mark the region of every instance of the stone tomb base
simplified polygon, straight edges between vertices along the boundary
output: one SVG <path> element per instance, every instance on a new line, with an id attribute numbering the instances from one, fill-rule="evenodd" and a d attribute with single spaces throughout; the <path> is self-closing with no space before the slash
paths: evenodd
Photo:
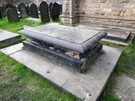
<path id="1" fill-rule="evenodd" d="M 38 74 L 42 76 L 52 83 L 56 85 L 61 89 L 70 93 L 74 95 L 78 98 L 87 101 L 97 101 L 102 93 L 111 74 L 115 68 L 116 65 L 121 55 L 122 51 L 119 49 L 106 46 L 103 46 L 102 53 L 96 60 L 97 61 L 94 61 L 89 70 L 88 70 L 84 73 L 79 73 L 70 68 L 68 68 L 64 66 L 58 65 L 54 63 L 49 61 L 45 58 L 31 52 L 23 49 L 23 45 L 22 44 L 18 44 L 18 45 L 11 46 L 0 50 L 2 52 L 10 56 L 10 57 L 23 64 L 28 68 Z"/>
<path id="2" fill-rule="evenodd" d="M 70 67 L 78 71 L 78 72 L 82 72 L 86 70 L 89 64 L 90 66 L 91 64 L 91 63 L 101 52 L 102 46 L 99 42 L 106 34 L 105 32 L 95 31 L 96 30 L 82 29 L 76 28 L 74 27 L 64 26 L 52 23 L 53 24 L 49 24 L 33 28 L 31 27 L 24 27 L 24 29 L 18 32 L 25 35 L 30 38 L 29 39 L 29 40 L 23 42 L 24 46 L 24 48 L 30 51 L 45 57 L 49 59 L 50 60 L 54 61 L 59 64 L 66 65 L 64 66 Z"/>
<path id="3" fill-rule="evenodd" d="M 39 44 L 34 42 L 24 41 L 23 44 L 25 49 L 26 49 L 37 54 L 46 58 L 55 62 L 59 64 L 65 65 L 65 66 L 73 68 L 73 69 L 79 71 L 77 72 L 82 72 L 87 71 L 85 70 L 89 68 L 87 68 L 86 69 L 86 61 L 89 61 L 87 62 L 87 67 L 89 66 L 88 65 L 91 65 L 91 62 L 94 61 L 94 60 L 97 56 L 101 54 L 102 46 L 101 44 L 96 45 L 92 50 L 87 52 L 84 54 L 83 55 L 84 58 L 80 58 L 79 60 L 79 56 L 75 57 L 76 58 L 72 57 L 69 56 L 70 52 L 66 51 L 68 52 L 66 52 L 63 50 L 59 48 L 52 47 L 44 44 L 45 45 L 41 45 Z M 69 55 L 64 54 L 66 53 Z"/>

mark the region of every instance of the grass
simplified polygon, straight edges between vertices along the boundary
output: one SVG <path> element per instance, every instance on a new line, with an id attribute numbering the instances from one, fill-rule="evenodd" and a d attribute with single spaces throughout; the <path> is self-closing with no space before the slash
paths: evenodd
<path id="1" fill-rule="evenodd" d="M 14 33 L 18 33 L 19 30 L 23 29 L 24 24 L 25 25 L 34 27 L 35 26 L 42 25 L 42 23 L 32 22 L 28 22 L 28 21 L 24 19 L 20 19 L 20 21 L 16 22 L 8 22 L 7 17 L 6 17 L 2 19 L 0 19 L 0 29 L 3 29 Z"/>
<path id="2" fill-rule="evenodd" d="M 26 68 L 25 66 L 17 62 L 4 54 L 0 52 L 0 101 L 20 101 L 18 100 L 25 101 L 50 101 L 79 101 L 75 97 L 58 89 L 52 85 L 46 80 L 38 75 L 35 74 L 31 71 L 27 69 Z M 116 78 L 115 74 L 121 75 L 125 74 L 132 77 L 133 78 L 135 78 L 135 53 L 135 40 L 132 41 L 134 42 L 130 44 L 126 47 L 121 46 L 107 42 L 101 42 L 101 43 L 109 46 L 123 49 L 123 52 L 120 59 L 119 60 L 115 70 L 115 72 L 109 80 L 102 96 L 101 101 L 120 101 L 119 99 L 115 98 L 111 92 L 116 82 L 115 78 Z M 7 18 L 2 18 L 4 19 L 0 19 L 0 29 L 2 29 L 10 31 L 16 33 L 18 33 L 19 30 L 21 30 L 23 25 L 34 26 L 42 25 L 42 23 L 29 22 L 24 19 L 22 19 L 18 22 L 9 23 L 7 20 Z M 24 36 L 22 36 L 22 39 L 15 42 L 2 45 L 0 45 L 0 49 L 1 48 L 14 44 L 15 44 L 24 40 L 27 38 Z M 59 21 L 55 21 L 58 23 L 59 23 Z"/>

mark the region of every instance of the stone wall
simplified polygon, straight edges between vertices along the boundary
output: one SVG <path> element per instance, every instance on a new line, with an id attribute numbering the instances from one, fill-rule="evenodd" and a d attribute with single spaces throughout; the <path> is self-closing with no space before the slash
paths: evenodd
<path id="1" fill-rule="evenodd" d="M 78 16 L 78 19 L 75 23 L 77 23 L 77 21 L 80 23 L 85 24 L 91 24 L 107 26 L 114 26 L 131 28 L 135 28 L 135 0 L 68 0 L 63 0 L 63 5 L 65 5 L 65 2 L 66 1 L 66 2 L 71 1 L 76 4 L 69 4 L 69 6 L 73 6 L 70 8 L 76 8 L 76 9 L 69 11 L 72 12 L 77 19 Z M 63 10 L 63 14 L 65 15 L 65 10 Z M 69 15 L 72 16 L 72 15 L 73 14 Z"/>
<path id="2" fill-rule="evenodd" d="M 79 4 L 78 0 L 63 0 L 62 3 L 63 7 L 62 16 L 61 15 L 62 18 L 61 19 L 62 23 L 67 24 L 74 24 L 78 23 L 79 19 L 78 15 L 79 11 Z"/>

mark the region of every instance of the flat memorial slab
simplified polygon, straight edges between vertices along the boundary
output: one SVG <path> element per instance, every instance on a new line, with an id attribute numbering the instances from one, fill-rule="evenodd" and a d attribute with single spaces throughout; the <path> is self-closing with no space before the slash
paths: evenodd
<path id="1" fill-rule="evenodd" d="M 18 34 L 17 34 L 3 30 L 0 29 L 0 44 L 3 44 L 9 42 L 13 42 L 11 41 L 15 40 L 19 38 L 20 38 L 22 37 Z"/>
<path id="2" fill-rule="evenodd" d="M 61 47 L 66 48 L 70 50 L 72 50 L 83 53 L 85 52 L 98 42 L 105 36 L 106 36 L 106 33 L 104 32 L 102 32 L 94 30 L 87 29 L 83 29 L 72 27 L 60 25 L 56 23 L 47 23 L 49 24 L 39 26 L 37 27 L 26 27 L 25 25 L 24 29 L 19 31 L 19 33 L 27 36 L 38 40 L 41 41 L 52 44 L 52 45 L 56 45 Z"/>
<path id="3" fill-rule="evenodd" d="M 106 41 L 110 41 L 110 42 L 122 45 L 128 45 L 127 42 L 132 41 L 133 37 L 132 39 L 133 36 L 129 34 L 131 33 L 128 31 L 117 29 L 106 28 L 96 27 L 92 26 L 94 27 L 91 26 L 81 25 L 76 26 L 79 28 L 94 29 L 92 30 L 104 31 L 108 33 L 106 37 L 103 37 L 105 38 L 101 40 Z"/>
<path id="4" fill-rule="evenodd" d="M 61 65 L 56 64 L 47 60 L 47 59 L 33 53 L 23 49 L 21 45 L 19 43 L 18 47 L 20 48 L 13 48 L 17 46 L 11 46 L 4 49 L 0 50 L 1 51 L 6 54 L 9 55 L 6 53 L 10 53 L 10 55 L 9 56 L 21 63 L 23 63 L 25 66 L 38 74 L 39 74 L 48 80 L 61 88 L 62 88 L 70 93 L 83 100 L 85 99 L 87 101 L 96 101 L 100 98 L 99 97 L 103 91 L 106 84 L 118 61 L 121 55 L 122 51 L 122 50 L 119 49 L 106 46 L 103 46 L 103 52 L 94 62 L 90 67 L 88 71 L 84 73 L 79 73 L 75 71 L 74 71 L 70 68 L 65 67 Z M 17 51 L 15 52 L 16 51 L 11 52 L 7 52 L 8 50 L 10 51 L 11 47 L 13 47 L 11 48 Z M 22 49 L 21 51 L 20 49 L 21 47 Z"/>

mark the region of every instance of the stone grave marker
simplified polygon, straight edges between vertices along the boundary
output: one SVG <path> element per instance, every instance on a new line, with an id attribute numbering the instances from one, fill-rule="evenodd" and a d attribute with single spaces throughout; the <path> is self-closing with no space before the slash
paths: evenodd
<path id="1" fill-rule="evenodd" d="M 34 3 L 30 5 L 30 16 L 34 18 L 38 18 L 38 11 L 37 7 Z"/>
<path id="2" fill-rule="evenodd" d="M 48 5 L 45 1 L 42 1 L 40 4 L 40 8 L 41 20 L 43 22 L 50 22 L 49 16 Z"/>
<path id="3" fill-rule="evenodd" d="M 58 20 L 59 18 L 60 8 L 59 4 L 55 2 L 52 7 L 52 11 L 51 9 L 52 14 L 51 17 L 52 15 L 52 20 Z"/>
<path id="4" fill-rule="evenodd" d="M 14 9 L 10 7 L 6 10 L 6 14 L 9 22 L 14 22 L 19 21 L 19 17 L 17 11 Z"/>
<path id="5" fill-rule="evenodd" d="M 23 17 L 27 17 L 26 9 L 24 3 L 20 3 L 18 6 L 18 10 L 20 11 L 20 17 L 25 18 Z"/>

